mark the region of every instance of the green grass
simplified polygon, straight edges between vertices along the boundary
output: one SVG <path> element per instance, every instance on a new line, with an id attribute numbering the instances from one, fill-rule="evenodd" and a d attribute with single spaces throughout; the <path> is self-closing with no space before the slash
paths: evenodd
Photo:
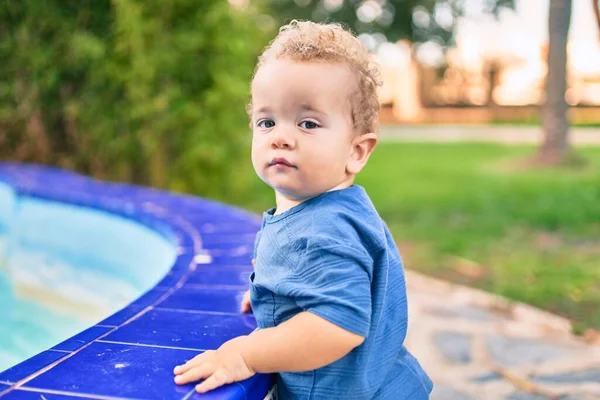
<path id="1" fill-rule="evenodd" d="M 378 210 L 388 224 L 407 260 L 407 267 L 432 275 L 478 287 L 544 308 L 572 318 L 579 327 L 600 327 L 600 148 L 586 149 L 583 153 L 590 162 L 585 168 L 576 170 L 533 170 L 518 167 L 520 161 L 534 152 L 533 148 L 477 144 L 438 145 L 434 144 L 398 144 L 386 143 L 379 147 L 357 182 L 365 186 Z"/>
<path id="2" fill-rule="evenodd" d="M 381 215 L 388 224 L 403 254 L 407 267 L 431 275 L 481 288 L 561 314 L 572 319 L 579 330 L 589 327 L 600 328 L 600 148 L 583 149 L 582 154 L 590 161 L 584 168 L 569 170 L 553 169 L 535 170 L 518 167 L 518 163 L 534 152 L 534 147 L 509 147 L 485 144 L 421 144 L 381 143 L 356 182 L 365 187 Z M 264 187 L 257 190 L 251 202 L 241 201 L 245 206 L 260 211 L 272 204 L 272 194 Z"/>

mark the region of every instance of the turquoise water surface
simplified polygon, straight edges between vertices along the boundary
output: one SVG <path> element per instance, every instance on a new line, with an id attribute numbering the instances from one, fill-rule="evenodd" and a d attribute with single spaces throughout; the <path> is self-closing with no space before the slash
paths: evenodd
<path id="1" fill-rule="evenodd" d="M 176 247 L 172 242 L 153 230 L 131 220 L 98 210 L 28 197 L 17 197 L 7 185 L 0 183 L 0 372 L 60 342 L 105 318 L 129 303 L 156 284 L 171 267 L 176 257 Z"/>

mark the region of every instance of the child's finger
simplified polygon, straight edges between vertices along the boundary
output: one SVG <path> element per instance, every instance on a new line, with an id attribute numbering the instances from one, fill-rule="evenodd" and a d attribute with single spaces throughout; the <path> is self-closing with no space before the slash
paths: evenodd
<path id="1" fill-rule="evenodd" d="M 245 302 L 245 300 L 242 304 L 241 308 L 241 312 L 244 313 L 249 312 L 251 310 L 251 306 L 249 302 Z"/>
<path id="2" fill-rule="evenodd" d="M 199 393 L 205 393 L 209 391 L 217 388 L 227 383 L 227 380 L 225 374 L 222 370 L 218 370 L 211 375 L 204 381 L 200 384 L 196 386 L 196 391 Z"/>
<path id="3" fill-rule="evenodd" d="M 180 375 L 186 372 L 190 369 L 200 364 L 205 361 L 206 356 L 211 354 L 214 351 L 207 351 L 203 353 L 202 353 L 187 361 L 185 364 L 181 365 L 175 367 L 173 372 L 177 375 Z"/>
<path id="4" fill-rule="evenodd" d="M 197 367 L 195 367 L 182 374 L 175 377 L 175 384 L 184 384 L 197 381 L 208 377 L 212 375 L 214 371 L 213 365 L 209 363 L 205 363 Z"/>

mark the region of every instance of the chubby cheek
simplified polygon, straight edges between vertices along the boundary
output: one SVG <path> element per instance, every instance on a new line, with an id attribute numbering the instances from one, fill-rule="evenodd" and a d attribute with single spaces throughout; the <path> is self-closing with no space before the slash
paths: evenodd
<path id="1" fill-rule="evenodd" d="M 251 149 L 251 160 L 256 173 L 260 176 L 262 176 L 264 172 L 263 169 L 264 167 L 263 152 L 260 144 L 256 137 L 253 137 Z"/>
<path id="2" fill-rule="evenodd" d="M 313 153 L 312 161 L 313 171 L 324 177 L 331 177 L 333 178 L 344 173 L 347 160 L 347 154 L 342 154 L 341 149 L 339 149 L 334 146 L 327 146 L 323 145 Z"/>

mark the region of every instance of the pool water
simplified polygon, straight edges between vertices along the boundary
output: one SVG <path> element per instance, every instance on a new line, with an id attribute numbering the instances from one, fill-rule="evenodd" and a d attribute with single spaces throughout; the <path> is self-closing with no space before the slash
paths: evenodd
<path id="1" fill-rule="evenodd" d="M 58 311 L 39 302 L 18 297 L 14 292 L 12 285 L 4 276 L 0 275 L 0 304 L 2 308 L 2 320 L 0 324 L 0 372 L 48 348 L 82 330 L 91 325 L 78 315 Z"/>
<path id="2" fill-rule="evenodd" d="M 0 183 L 0 372 L 44 350 L 97 323 L 131 302 L 153 286 L 168 272 L 176 257 L 176 248 L 173 242 L 141 224 L 106 212 L 73 205 L 26 197 L 17 198 Z"/>

